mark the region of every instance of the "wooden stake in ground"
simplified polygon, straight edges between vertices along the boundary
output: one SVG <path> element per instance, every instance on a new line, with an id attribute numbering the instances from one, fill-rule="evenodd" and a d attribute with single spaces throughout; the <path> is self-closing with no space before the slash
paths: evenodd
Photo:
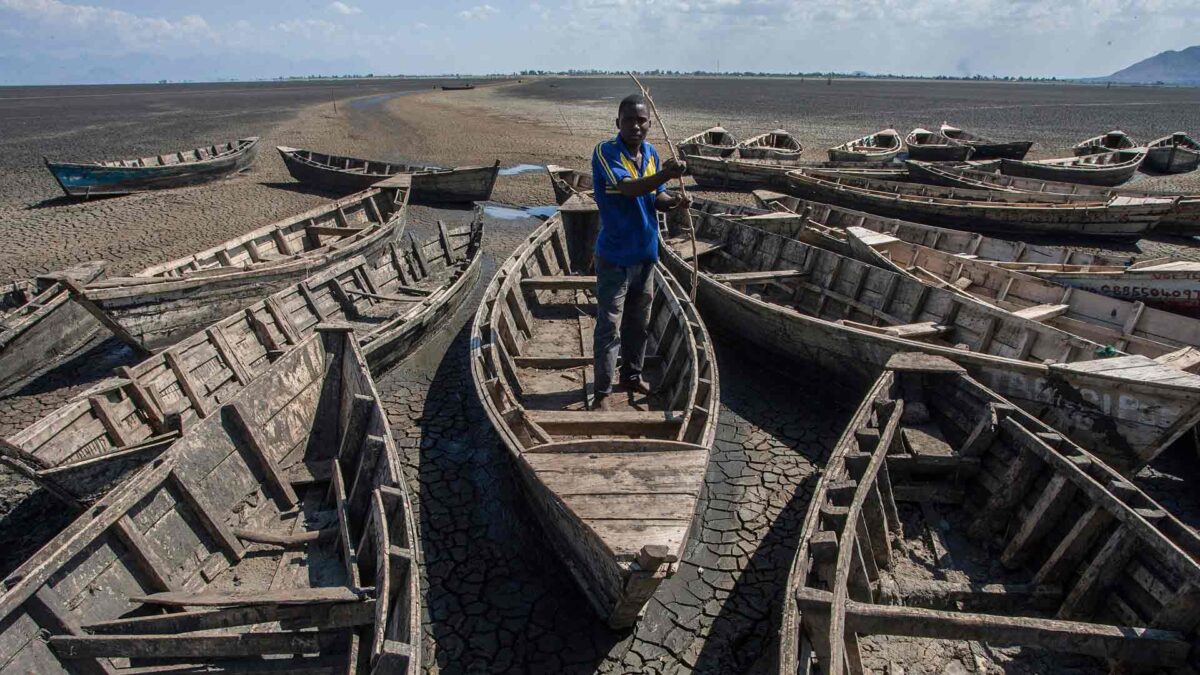
<path id="1" fill-rule="evenodd" d="M 679 160 L 675 146 L 671 139 L 669 132 L 660 115 L 648 90 L 633 73 L 629 71 L 630 76 L 638 87 L 642 95 L 646 100 L 655 118 L 663 133 L 673 159 Z M 691 243 L 692 259 L 692 276 L 689 297 L 691 301 L 695 302 L 698 284 L 698 264 L 697 245 L 690 207 L 685 208 L 686 221 Z M 688 200 L 688 194 L 682 177 L 678 178 L 681 195 Z"/>

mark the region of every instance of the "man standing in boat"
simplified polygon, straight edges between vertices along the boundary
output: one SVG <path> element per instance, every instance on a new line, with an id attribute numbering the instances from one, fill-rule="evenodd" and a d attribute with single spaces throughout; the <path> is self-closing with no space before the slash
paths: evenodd
<path id="1" fill-rule="evenodd" d="M 662 161 L 653 145 L 645 141 L 651 125 L 650 113 L 644 96 L 634 94 L 623 99 L 618 107 L 617 136 L 597 144 L 592 157 L 593 186 L 601 223 L 595 249 L 596 291 L 598 305 L 594 337 L 595 383 L 593 409 L 608 410 L 619 351 L 622 356 L 621 385 L 629 394 L 651 395 L 651 387 L 641 378 L 653 296 L 652 271 L 658 259 L 658 230 L 655 211 L 667 211 L 689 205 L 685 197 L 666 194 L 664 184 L 685 174 L 686 165 L 674 159 Z"/>

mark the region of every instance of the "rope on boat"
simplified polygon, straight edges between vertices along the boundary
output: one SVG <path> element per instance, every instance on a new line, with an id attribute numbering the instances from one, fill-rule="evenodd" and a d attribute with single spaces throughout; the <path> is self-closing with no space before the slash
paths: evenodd
<path id="1" fill-rule="evenodd" d="M 697 244 L 690 206 L 684 209 L 690 238 L 692 255 L 692 277 L 690 287 L 689 299 L 693 303 L 695 302 L 698 284 L 698 263 Z M 632 72 L 627 73 L 633 80 L 646 100 L 666 139 L 672 158 L 679 161 L 675 146 L 670 136 L 669 132 L 658 111 L 649 91 Z M 689 199 L 682 175 L 678 179 L 681 194 L 685 199 Z"/>

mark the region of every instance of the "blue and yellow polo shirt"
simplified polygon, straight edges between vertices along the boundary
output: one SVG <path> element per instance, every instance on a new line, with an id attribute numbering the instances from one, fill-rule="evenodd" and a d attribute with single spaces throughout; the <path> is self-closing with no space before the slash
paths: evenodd
<path id="1" fill-rule="evenodd" d="M 595 254 L 616 266 L 625 266 L 658 260 L 658 233 L 654 204 L 657 193 L 665 191 L 665 184 L 654 192 L 638 197 L 623 196 L 615 186 L 626 178 L 637 179 L 657 173 L 661 163 L 657 150 L 648 141 L 642 144 L 642 165 L 638 166 L 618 135 L 597 145 L 594 151 L 592 163 L 594 194 L 600 213 L 601 227 L 596 244 Z"/>

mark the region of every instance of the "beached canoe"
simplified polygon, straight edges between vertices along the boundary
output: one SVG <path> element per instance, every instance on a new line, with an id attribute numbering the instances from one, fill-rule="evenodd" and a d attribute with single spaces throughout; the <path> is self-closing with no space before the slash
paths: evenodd
<path id="1" fill-rule="evenodd" d="M 736 153 L 738 141 L 735 136 L 720 126 L 716 126 L 694 135 L 686 138 L 677 145 L 681 158 L 686 159 L 692 156 L 721 157 L 728 157 Z"/>
<path id="2" fill-rule="evenodd" d="M 1120 130 L 1114 130 L 1082 141 L 1073 147 L 1074 156 L 1083 156 L 1108 153 L 1123 150 L 1130 150 L 1139 146 L 1128 134 Z"/>
<path id="3" fill-rule="evenodd" d="M 1099 254 L 1089 250 L 990 237 L 983 234 L 929 225 L 891 218 L 822 203 L 809 201 L 788 195 L 764 190 L 755 190 L 753 195 L 762 208 L 785 213 L 802 214 L 805 219 L 827 227 L 843 228 L 856 226 L 896 237 L 902 240 L 958 255 L 995 261 L 1039 265 L 1063 264 L 1113 267 L 1129 265 L 1132 260 L 1130 256 L 1118 257 Z"/>
<path id="4" fill-rule="evenodd" d="M 279 221 L 255 229 L 242 236 L 185 257 L 163 263 L 126 277 L 110 277 L 75 289 L 74 296 L 122 340 L 144 353 L 161 349 L 293 283 L 359 255 L 373 261 L 385 252 L 388 244 L 399 239 L 405 227 L 409 191 L 407 175 L 397 175 L 372 188 Z"/>
<path id="5" fill-rule="evenodd" d="M 382 180 L 401 174 L 411 174 L 411 201 L 437 203 L 486 201 L 490 199 L 499 171 L 499 160 L 492 166 L 477 166 L 446 168 L 412 165 L 331 155 L 278 145 L 278 150 L 290 174 L 298 181 L 326 190 L 355 192 L 367 189 Z"/>
<path id="6" fill-rule="evenodd" d="M 940 128 L 941 134 L 957 142 L 970 146 L 973 150 L 971 157 L 976 160 L 1005 158 L 1016 159 L 1023 159 L 1033 145 L 1033 141 L 997 141 L 966 131 L 943 122 Z"/>
<path id="7" fill-rule="evenodd" d="M 647 398 L 629 398 L 619 389 L 610 398 L 611 410 L 588 410 L 593 376 L 592 342 L 595 278 L 575 274 L 557 214 L 532 233 L 501 266 L 484 295 L 472 329 L 471 370 L 477 393 L 491 422 L 512 455 L 538 521 L 597 612 L 614 628 L 630 627 L 659 584 L 677 571 L 701 490 L 718 417 L 718 382 L 716 364 L 708 334 L 682 288 L 660 267 L 654 271 L 655 298 L 647 347 L 647 381 L 658 393 Z"/>
<path id="8" fill-rule="evenodd" d="M 782 162 L 770 160 L 752 160 L 697 156 L 687 157 L 688 174 L 702 187 L 747 190 L 762 188 L 782 189 L 786 185 L 788 172 L 800 169 L 818 169 L 842 174 L 867 176 L 890 180 L 904 180 L 908 177 L 904 165 L 893 162 Z"/>
<path id="9" fill-rule="evenodd" d="M 741 142 L 737 145 L 738 155 L 741 159 L 758 160 L 797 161 L 801 155 L 802 146 L 790 133 L 783 129 L 776 130 L 755 136 Z"/>
<path id="10" fill-rule="evenodd" d="M 972 376 L 1093 451 L 1131 468 L 1147 463 L 1200 420 L 1200 377 L 1140 355 L 1099 356 L 1111 352 L 1101 345 L 943 288 L 724 217 L 693 212 L 700 252 L 700 272 L 697 303 L 710 328 L 735 335 L 764 354 L 828 372 L 835 381 L 865 386 L 876 378 L 892 355 L 906 350 L 944 356 L 967 368 Z M 691 283 L 690 243 L 671 237 L 660 248 L 662 258 L 681 284 Z M 669 227 L 676 232 L 684 217 L 673 211 L 668 217 Z"/>
<path id="11" fill-rule="evenodd" d="M 993 305 L 1042 322 L 1067 332 L 1130 354 L 1142 355 L 1193 372 L 1200 372 L 1200 320 L 1148 306 L 1141 301 L 1117 298 L 1070 286 L 1012 269 L 906 242 L 890 235 L 852 226 L 845 230 L 856 258 L 928 281 L 939 283 Z"/>
<path id="12" fill-rule="evenodd" d="M 560 206 L 571 197 L 579 194 L 590 193 L 593 189 L 592 176 L 590 172 L 577 170 L 555 165 L 547 165 L 546 169 L 551 180 L 556 202 Z"/>
<path id="13" fill-rule="evenodd" d="M 187 427 L 173 447 L 126 480 L 5 579 L 0 601 L 0 644 L 4 644 L 4 671 L 16 673 L 248 672 L 330 672 L 415 674 L 421 672 L 420 540 L 415 514 L 386 415 L 361 353 L 351 334 L 334 326 L 305 338 L 240 392 L 214 405 L 211 415 Z"/>
<path id="14" fill-rule="evenodd" d="M 845 143 L 828 150 L 829 160 L 837 162 L 866 161 L 878 161 L 885 162 L 895 160 L 904 149 L 904 145 L 898 132 L 893 129 L 886 129 Z"/>
<path id="15" fill-rule="evenodd" d="M 1168 258 L 1158 258 L 1138 262 L 1122 267 L 1095 265 L 1064 265 L 1013 263 L 1000 263 L 1001 266 L 1069 286 L 1166 310 L 1180 315 L 1200 318 L 1200 262 Z"/>
<path id="16" fill-rule="evenodd" d="M 1155 233 L 1171 233 L 1187 235 L 1200 234 L 1200 194 L 1157 193 L 1123 188 L 1111 188 L 1006 175 L 987 171 L 976 170 L 972 167 L 955 167 L 918 162 L 907 162 L 910 175 L 916 181 L 952 187 L 1010 192 L 1069 195 L 1087 201 L 1098 199 L 1110 199 L 1116 196 L 1161 198 L 1177 198 L 1176 206 L 1155 226 Z"/>
<path id="17" fill-rule="evenodd" d="M 905 139 L 909 158 L 930 161 L 952 161 L 961 162 L 971 158 L 974 149 L 969 145 L 956 141 L 941 133 L 928 130 L 921 128 L 917 128 L 910 132 Z"/>
<path id="18" fill-rule="evenodd" d="M 208 182 L 248 168 L 256 156 L 258 137 L 249 137 L 234 141 L 146 158 L 89 162 L 55 162 L 45 159 L 45 165 L 68 196 L 84 197 L 125 194 L 149 190 L 173 188 Z"/>
<path id="19" fill-rule="evenodd" d="M 11 283 L 0 289 L 0 395 L 10 394 L 43 373 L 53 368 L 92 340 L 102 327 L 83 306 L 72 301 L 69 286 L 60 280 L 65 277 L 77 284 L 86 284 L 98 278 L 104 273 L 107 263 L 103 261 L 92 261 L 50 274 Z"/>
<path id="20" fill-rule="evenodd" d="M 1153 170 L 1165 173 L 1180 173 L 1194 171 L 1200 163 L 1200 143 L 1183 132 L 1176 132 L 1168 136 L 1155 140 L 1147 145 L 1147 155 L 1144 163 Z"/>
<path id="21" fill-rule="evenodd" d="M 351 326 L 369 366 L 378 373 L 405 357 L 453 315 L 472 291 L 480 271 L 483 230 L 481 213 L 466 227 L 439 230 L 435 236 L 419 244 L 410 237 L 407 244 L 389 243 L 381 255 L 369 260 L 360 254 L 300 281 L 133 366 L 120 369 L 117 377 L 106 381 L 0 443 L 5 462 L 74 505 L 95 501 L 125 474 L 162 452 L 177 438 L 180 425 L 186 428 L 203 420 L 307 338 L 320 324 L 334 322 Z"/>
<path id="22" fill-rule="evenodd" d="M 1187 672 L 1197 646 L 1195 589 L 1200 582 L 1200 540 L 1192 529 L 1100 461 L 1086 445 L 1075 444 L 945 359 L 903 353 L 891 359 L 840 437 L 814 489 L 784 593 L 777 672 L 783 675 L 889 672 L 891 636 L 904 638 L 898 668 L 941 673 L 943 664 L 924 658 L 926 640 L 979 641 L 988 647 L 1034 647 L 1033 672 L 1065 672 L 1091 668 L 1078 655 L 1093 657 L 1097 673 L 1149 667 L 1156 672 Z M 1074 655 L 1060 663 L 1055 653 Z M 869 639 L 872 650 L 859 649 Z"/>
<path id="23" fill-rule="evenodd" d="M 1126 182 L 1136 173 L 1146 155 L 1146 150 L 1142 149 L 1096 154 L 1067 158 L 1032 161 L 1001 159 L 1000 172 L 1006 175 L 1062 182 L 1080 183 L 1102 186 L 1116 186 Z"/>
<path id="24" fill-rule="evenodd" d="M 1136 238 L 1145 234 L 1175 206 L 1175 198 L 1123 197 L 1083 202 L 1059 195 L 996 192 L 879 180 L 865 177 L 831 174 L 816 170 L 789 171 L 786 192 L 800 198 L 828 203 L 887 216 L 967 230 L 984 232 Z"/>

